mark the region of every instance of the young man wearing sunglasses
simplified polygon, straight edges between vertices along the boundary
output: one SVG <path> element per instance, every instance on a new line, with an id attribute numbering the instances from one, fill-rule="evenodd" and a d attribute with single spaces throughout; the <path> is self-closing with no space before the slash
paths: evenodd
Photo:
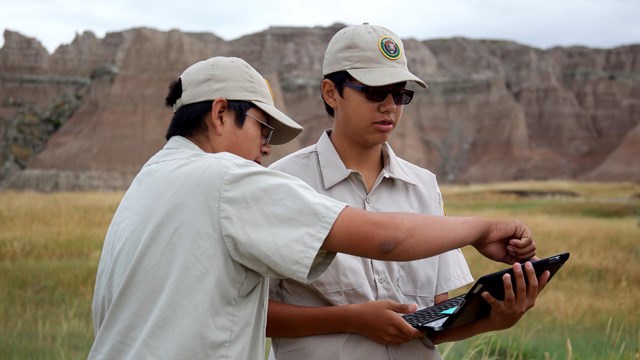
<path id="1" fill-rule="evenodd" d="M 319 192 L 357 208 L 372 211 L 398 211 L 444 216 L 443 201 L 434 174 L 396 157 L 387 141 L 400 122 L 404 106 L 410 103 L 415 92 L 406 88 L 408 82 L 413 82 L 426 89 L 426 84 L 408 70 L 402 42 L 396 34 L 382 27 L 365 24 L 343 28 L 331 40 L 326 50 L 323 67 L 324 79 L 320 86 L 326 110 L 333 121 L 332 128 L 324 132 L 317 143 L 277 161 L 270 167 L 299 177 Z M 271 359 L 283 360 L 300 359 L 310 360 L 319 359 L 436 359 L 441 358 L 433 343 L 463 339 L 482 332 L 505 328 L 504 324 L 513 325 L 519 318 L 513 318 L 511 311 L 495 307 L 491 319 L 442 334 L 440 338 L 428 339 L 402 319 L 400 315 L 446 300 L 450 291 L 473 281 L 461 251 L 457 249 L 430 258 L 409 262 L 388 262 L 361 258 L 339 253 L 325 272 L 312 282 L 307 284 L 290 279 L 271 280 L 267 332 L 272 339 Z M 528 292 L 529 299 L 534 301 L 537 293 Z"/>

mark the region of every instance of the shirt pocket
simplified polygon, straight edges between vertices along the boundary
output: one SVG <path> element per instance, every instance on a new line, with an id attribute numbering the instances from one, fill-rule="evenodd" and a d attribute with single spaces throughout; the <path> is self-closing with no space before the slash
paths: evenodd
<path id="1" fill-rule="evenodd" d="M 366 279 L 364 272 L 361 258 L 345 254 L 337 254 L 328 268 L 315 280 L 310 284 L 316 289 L 323 294 L 341 293 L 362 288 Z"/>
<path id="2" fill-rule="evenodd" d="M 436 284 L 438 276 L 438 263 L 437 258 L 429 258 L 420 260 L 407 262 L 400 262 L 396 263 L 398 276 L 397 281 L 398 287 L 403 295 L 415 298 L 425 298 L 420 303 L 426 301 L 432 304 L 435 296 Z"/>

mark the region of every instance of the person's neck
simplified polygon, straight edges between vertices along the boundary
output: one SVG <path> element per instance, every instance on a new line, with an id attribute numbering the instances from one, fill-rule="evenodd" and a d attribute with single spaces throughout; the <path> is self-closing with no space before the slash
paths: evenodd
<path id="1" fill-rule="evenodd" d="M 384 166 L 382 154 L 382 144 L 371 146 L 363 146 L 337 134 L 331 133 L 331 140 L 338 154 L 346 167 L 349 169 L 357 171 L 364 177 L 368 191 L 371 191 L 375 182 Z"/>
<path id="2" fill-rule="evenodd" d="M 209 153 L 213 153 L 217 152 L 214 148 L 212 144 L 212 143 L 208 137 L 202 134 L 195 134 L 197 135 L 187 136 L 187 140 L 188 139 L 195 144 L 202 150 L 205 152 Z"/>

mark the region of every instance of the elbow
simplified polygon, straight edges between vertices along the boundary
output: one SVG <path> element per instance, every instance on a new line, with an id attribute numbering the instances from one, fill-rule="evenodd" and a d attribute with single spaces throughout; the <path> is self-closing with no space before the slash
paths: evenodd
<path id="1" fill-rule="evenodd" d="M 397 242 L 396 242 L 392 240 L 386 240 L 379 244 L 378 249 L 379 252 L 381 256 L 386 258 L 387 257 L 392 254 L 396 250 L 398 246 Z M 400 259 L 396 259 L 394 260 L 398 260 Z"/>

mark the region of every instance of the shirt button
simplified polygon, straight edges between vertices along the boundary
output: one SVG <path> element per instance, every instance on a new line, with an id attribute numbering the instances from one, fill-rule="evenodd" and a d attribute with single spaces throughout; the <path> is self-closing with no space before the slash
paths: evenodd
<path id="1" fill-rule="evenodd" d="M 384 283 L 385 282 L 385 278 L 381 276 L 380 277 L 379 275 L 378 280 L 380 283 Z"/>
<path id="2" fill-rule="evenodd" d="M 367 197 L 365 201 L 366 201 L 367 204 L 370 204 L 371 202 L 371 198 L 369 197 Z"/>

